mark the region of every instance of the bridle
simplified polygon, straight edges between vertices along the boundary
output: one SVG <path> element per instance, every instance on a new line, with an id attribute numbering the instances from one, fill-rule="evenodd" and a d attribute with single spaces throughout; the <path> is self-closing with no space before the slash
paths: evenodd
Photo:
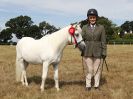
<path id="1" fill-rule="evenodd" d="M 74 28 L 72 24 L 68 31 L 71 36 L 71 44 L 72 42 L 72 37 L 74 39 L 75 49 L 80 43 L 84 40 L 82 40 L 79 42 L 78 43 L 74 35 L 75 33 L 75 31 L 77 26 L 77 24 Z"/>

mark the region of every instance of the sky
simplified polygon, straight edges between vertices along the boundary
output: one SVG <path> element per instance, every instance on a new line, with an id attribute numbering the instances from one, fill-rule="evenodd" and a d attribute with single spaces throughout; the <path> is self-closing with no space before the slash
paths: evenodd
<path id="1" fill-rule="evenodd" d="M 38 25 L 40 22 L 44 21 L 48 22 L 53 25 L 57 27 L 64 27 L 72 23 L 83 20 L 87 18 L 87 12 L 90 8 L 94 8 L 97 9 L 99 16 L 103 16 L 108 18 L 110 20 L 115 24 L 119 26 L 125 22 L 126 21 L 132 21 L 133 19 L 133 0 L 0 0 L 0 29 L 1 29 L 5 28 L 5 24 L 9 19 L 14 18 L 21 15 L 26 15 L 30 17 L 31 17 L 33 22 Z"/>

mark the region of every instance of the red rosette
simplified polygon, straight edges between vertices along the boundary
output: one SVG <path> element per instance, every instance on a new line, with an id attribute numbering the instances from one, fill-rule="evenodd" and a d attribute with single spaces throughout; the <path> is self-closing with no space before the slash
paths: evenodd
<path id="1" fill-rule="evenodd" d="M 69 33 L 72 35 L 74 35 L 75 31 L 75 29 L 72 25 L 69 29 Z"/>

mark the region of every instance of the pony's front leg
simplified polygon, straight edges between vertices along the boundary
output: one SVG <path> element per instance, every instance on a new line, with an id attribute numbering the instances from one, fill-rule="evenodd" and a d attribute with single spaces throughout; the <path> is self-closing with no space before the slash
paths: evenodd
<path id="1" fill-rule="evenodd" d="M 42 77 L 42 79 L 41 88 L 40 86 L 42 93 L 44 91 L 45 81 L 47 77 L 48 67 L 49 63 L 48 65 L 48 62 L 43 62 Z"/>
<path id="2" fill-rule="evenodd" d="M 55 87 L 57 90 L 58 91 L 59 91 L 59 87 L 58 74 L 58 64 L 55 64 L 53 65 L 54 69 L 54 77 L 55 83 Z"/>

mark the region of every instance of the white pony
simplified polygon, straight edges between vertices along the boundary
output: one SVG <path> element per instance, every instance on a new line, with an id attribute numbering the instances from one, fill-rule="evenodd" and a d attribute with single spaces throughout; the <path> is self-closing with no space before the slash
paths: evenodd
<path id="1" fill-rule="evenodd" d="M 70 25 L 56 32 L 49 35 L 47 35 L 38 40 L 36 40 L 30 37 L 24 37 L 17 43 L 16 48 L 16 79 L 18 82 L 21 81 L 23 85 L 29 86 L 28 85 L 26 74 L 26 69 L 29 63 L 34 64 L 43 64 L 42 75 L 41 91 L 44 91 L 45 80 L 46 80 L 48 69 L 50 64 L 52 64 L 54 68 L 54 74 L 55 86 L 59 91 L 58 73 L 58 65 L 60 61 L 62 56 L 63 50 L 68 43 L 69 42 L 70 42 L 77 45 L 77 44 L 80 46 L 85 46 L 85 44 L 83 40 L 82 39 L 81 33 L 82 31 L 78 23 L 73 25 L 74 26 Z"/>

